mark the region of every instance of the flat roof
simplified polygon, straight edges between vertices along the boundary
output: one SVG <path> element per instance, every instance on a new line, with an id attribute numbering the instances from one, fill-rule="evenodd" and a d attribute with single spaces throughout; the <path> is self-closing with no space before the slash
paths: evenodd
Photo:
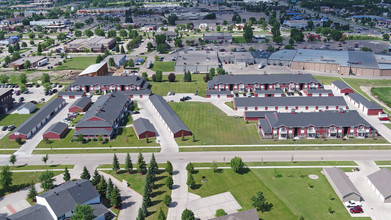
<path id="1" fill-rule="evenodd" d="M 31 64 L 35 63 L 42 60 L 46 58 L 45 56 L 31 56 L 27 57 L 23 57 L 15 61 L 11 62 L 11 64 L 16 65 L 22 65 L 28 60 L 29 60 Z"/>
<path id="2" fill-rule="evenodd" d="M 315 50 L 303 49 L 299 49 L 294 57 L 292 61 L 299 62 L 323 63 L 332 64 L 338 64 L 342 66 L 348 66 L 349 57 L 349 53 L 348 51 L 326 50 Z"/>
<path id="3" fill-rule="evenodd" d="M 289 50 L 283 49 L 285 50 L 280 50 L 271 54 L 269 58 L 269 60 L 276 60 L 287 61 L 291 61 L 294 57 L 297 51 L 298 50 Z"/>
<path id="4" fill-rule="evenodd" d="M 218 66 L 219 64 L 218 56 L 216 51 L 211 51 L 201 50 L 199 51 L 180 51 L 177 57 L 176 63 L 175 64 L 176 66 L 181 65 L 179 66 L 186 65 L 208 65 L 212 67 L 214 66 Z"/>

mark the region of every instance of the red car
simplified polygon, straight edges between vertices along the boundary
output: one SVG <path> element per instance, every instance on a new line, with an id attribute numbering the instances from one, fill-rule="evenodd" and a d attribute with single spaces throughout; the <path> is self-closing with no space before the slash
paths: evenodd
<path id="1" fill-rule="evenodd" d="M 388 121 L 391 120 L 387 117 L 379 117 L 379 120 L 382 121 Z"/>
<path id="2" fill-rule="evenodd" d="M 364 212 L 362 208 L 363 207 L 357 206 L 355 207 L 350 208 L 350 213 L 363 213 Z"/>

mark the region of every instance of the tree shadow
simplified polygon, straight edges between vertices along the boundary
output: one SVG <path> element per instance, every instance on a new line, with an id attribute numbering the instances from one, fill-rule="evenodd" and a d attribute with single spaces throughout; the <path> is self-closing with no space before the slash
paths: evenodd
<path id="1" fill-rule="evenodd" d="M 151 193 L 151 196 L 152 198 L 160 195 L 164 193 L 164 191 L 155 191 Z"/>
<path id="2" fill-rule="evenodd" d="M 242 174 L 246 174 L 250 172 L 250 169 L 248 168 L 241 168 L 238 173 L 239 174 L 244 175 Z"/>
<path id="3" fill-rule="evenodd" d="M 221 173 L 219 174 L 223 173 L 223 169 L 218 169 L 213 173 Z"/>
<path id="4" fill-rule="evenodd" d="M 31 185 L 28 183 L 23 183 L 25 184 L 13 185 L 9 186 L 7 190 L 3 189 L 4 188 L 0 189 L 0 197 L 3 197 L 7 192 L 10 193 L 16 192 L 29 186 Z"/>
<path id="5" fill-rule="evenodd" d="M 192 189 L 195 190 L 200 189 L 202 185 L 203 184 L 196 184 L 192 186 Z"/>
<path id="6" fill-rule="evenodd" d="M 155 184 L 154 187 L 154 189 L 158 189 L 162 187 L 163 186 L 165 185 L 163 184 Z"/>
<path id="7" fill-rule="evenodd" d="M 156 200 L 151 202 L 151 206 L 153 206 L 157 205 L 163 201 L 161 200 Z"/>
<path id="8" fill-rule="evenodd" d="M 166 178 L 166 176 L 156 176 L 154 179 L 156 183 L 158 181 Z"/>

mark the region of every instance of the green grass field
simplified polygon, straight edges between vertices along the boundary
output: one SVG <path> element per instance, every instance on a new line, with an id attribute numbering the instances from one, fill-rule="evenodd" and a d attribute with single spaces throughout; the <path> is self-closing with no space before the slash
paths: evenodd
<path id="1" fill-rule="evenodd" d="M 243 174 L 239 174 L 235 173 L 231 170 L 222 170 L 218 173 L 215 173 L 211 170 L 198 170 L 198 173 L 194 175 L 197 185 L 195 190 L 188 190 L 200 196 L 205 197 L 229 191 L 243 208 L 245 210 L 253 208 L 252 206 L 251 197 L 255 195 L 258 191 L 262 191 L 267 201 L 273 204 L 271 211 L 263 213 L 259 212 L 260 219 L 273 219 L 296 220 L 301 215 L 306 219 L 350 219 L 350 216 L 337 196 L 325 177 L 320 173 L 321 169 L 246 169 Z M 315 174 L 319 176 L 319 180 L 312 180 L 308 178 L 308 174 Z M 207 182 L 203 183 L 201 181 L 202 176 L 206 176 Z M 329 214 L 328 209 L 330 206 L 335 213 Z M 312 188 L 307 187 L 310 182 L 314 187 Z M 276 178 L 276 174 L 282 175 Z"/>
<path id="2" fill-rule="evenodd" d="M 391 129 L 391 124 L 383 124 L 390 129 Z"/>
<path id="3" fill-rule="evenodd" d="M 371 93 L 376 97 L 383 102 L 388 106 L 391 107 L 391 87 L 375 87 L 371 89 Z"/>
<path id="4" fill-rule="evenodd" d="M 261 162 L 245 162 L 245 166 L 357 166 L 357 164 L 353 161 L 304 161 L 284 162 L 263 162 L 259 161 Z M 196 167 L 212 167 L 212 163 L 191 163 Z M 217 163 L 218 167 L 230 167 L 230 162 L 228 161 L 226 162 L 219 162 Z"/>
<path id="5" fill-rule="evenodd" d="M 68 59 L 66 63 L 62 63 L 62 65 L 55 68 L 55 70 L 83 70 L 87 68 L 89 66 L 96 63 L 96 57 L 94 56 L 90 57 L 74 57 L 70 59 Z"/>
<path id="6" fill-rule="evenodd" d="M 21 114 L 4 114 L 0 115 L 0 126 L 8 126 L 12 124 L 16 126 L 18 126 L 22 124 L 25 121 L 33 115 L 31 114 L 25 114 L 27 115 Z"/>
<path id="7" fill-rule="evenodd" d="M 205 97 L 206 89 L 206 84 L 203 80 L 204 74 L 193 74 L 192 77 L 192 82 L 183 82 L 183 74 L 179 74 L 175 76 L 177 77 L 175 82 L 169 82 L 168 79 L 168 75 L 163 75 L 163 82 L 149 82 L 152 86 L 152 91 L 155 95 L 156 94 L 164 96 L 167 96 L 168 92 L 183 93 L 193 93 L 197 91 L 198 91 L 198 95 L 201 96 Z"/>
<path id="8" fill-rule="evenodd" d="M 230 108 L 234 110 L 234 107 L 233 102 L 225 102 L 225 105 L 229 106 Z"/>
<path id="9" fill-rule="evenodd" d="M 179 138 L 176 142 L 180 145 L 214 145 L 218 144 L 221 145 L 228 144 L 226 145 L 241 144 L 260 144 L 261 142 L 254 124 L 250 125 L 246 125 L 245 120 L 238 118 L 230 117 L 210 103 L 184 102 L 186 103 L 170 103 L 171 107 L 175 110 L 178 115 L 189 128 L 196 138 L 196 142 L 192 142 L 192 137 L 187 137 L 185 142 Z"/>
<path id="10" fill-rule="evenodd" d="M 376 165 L 381 165 L 379 166 L 384 165 L 391 165 L 391 161 L 375 161 Z"/>
<path id="11" fill-rule="evenodd" d="M 74 165 L 67 165 L 55 164 L 53 165 L 24 165 L 14 166 L 10 166 L 10 170 L 38 170 L 55 169 L 65 169 L 66 166 L 69 169 L 73 169 Z"/>
<path id="12" fill-rule="evenodd" d="M 234 36 L 233 39 L 233 43 L 247 43 L 244 37 L 242 36 Z"/>
<path id="13" fill-rule="evenodd" d="M 155 61 L 153 64 L 152 70 L 155 71 L 169 72 L 173 72 L 174 70 L 175 61 L 164 62 L 162 61 Z"/>

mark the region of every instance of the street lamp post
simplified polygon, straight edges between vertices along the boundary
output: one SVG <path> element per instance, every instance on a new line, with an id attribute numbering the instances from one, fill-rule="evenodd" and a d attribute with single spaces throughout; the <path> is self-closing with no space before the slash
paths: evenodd
<path id="1" fill-rule="evenodd" d="M 156 138 L 156 153 L 157 151 L 157 146 L 159 142 L 160 144 L 160 140 L 157 136 Z"/>

